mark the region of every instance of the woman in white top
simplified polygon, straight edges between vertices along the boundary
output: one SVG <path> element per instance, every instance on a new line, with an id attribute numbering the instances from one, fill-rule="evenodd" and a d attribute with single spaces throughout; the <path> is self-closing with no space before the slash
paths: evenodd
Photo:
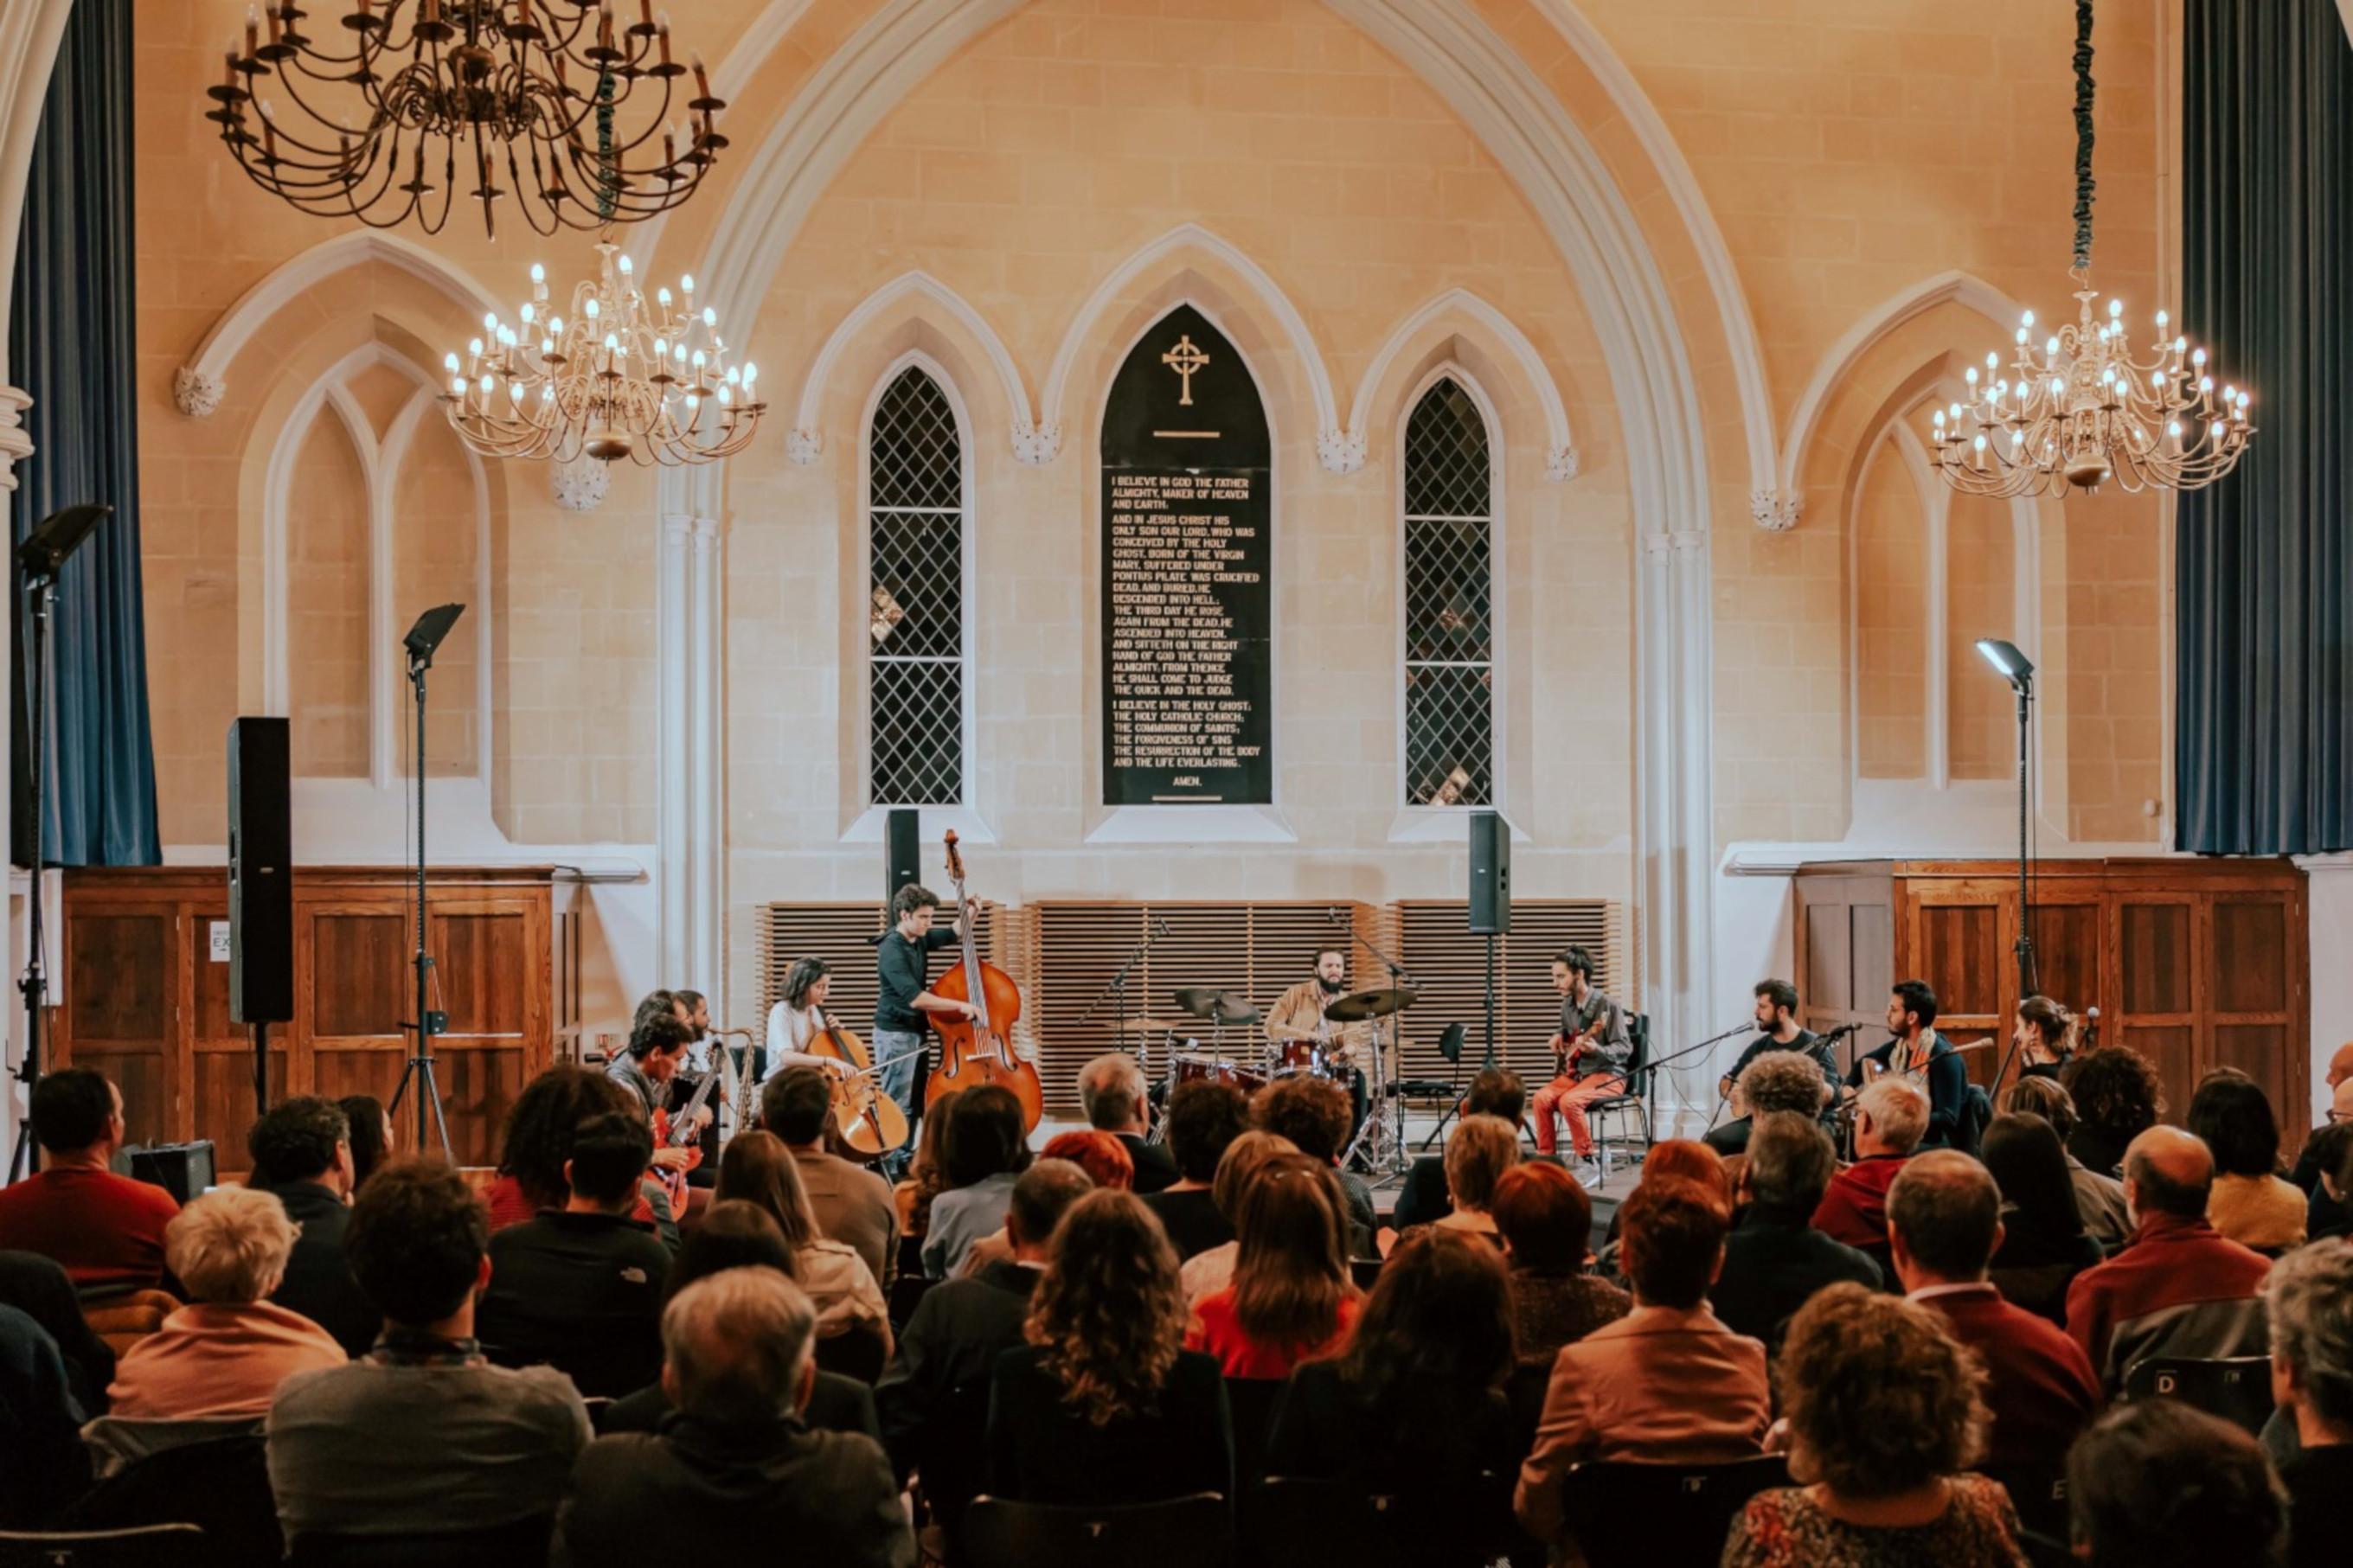
<path id="1" fill-rule="evenodd" d="M 796 962 L 787 975 L 783 994 L 768 1014 L 765 1042 L 766 1062 L 759 1081 L 763 1084 L 787 1067 L 807 1066 L 836 1073 L 847 1073 L 849 1066 L 835 1057 L 811 1054 L 809 1047 L 825 1022 L 821 1012 L 829 994 L 829 967 L 819 958 L 804 958 Z"/>
<path id="2" fill-rule="evenodd" d="M 817 1221 L 793 1155 L 780 1140 L 763 1131 L 741 1133 L 724 1147 L 713 1202 L 745 1199 L 775 1217 L 794 1252 L 797 1281 L 818 1310 L 817 1334 L 820 1340 L 855 1331 L 875 1334 L 886 1359 L 892 1346 L 886 1300 L 870 1268 L 852 1246 L 825 1237 Z"/>

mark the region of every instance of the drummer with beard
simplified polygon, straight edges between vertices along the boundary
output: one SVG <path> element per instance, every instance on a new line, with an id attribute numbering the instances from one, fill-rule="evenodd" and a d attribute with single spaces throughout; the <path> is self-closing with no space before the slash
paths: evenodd
<path id="1" fill-rule="evenodd" d="M 1328 1077 L 1348 1088 L 1353 1106 L 1351 1138 L 1365 1116 L 1367 1089 L 1363 1072 L 1352 1064 L 1356 1047 L 1366 1026 L 1327 1024 L 1324 1015 L 1327 1006 L 1345 994 L 1347 952 L 1338 947 L 1325 946 L 1315 952 L 1314 975 L 1285 990 L 1266 1013 L 1263 1026 L 1269 1040 L 1281 1044 L 1301 1039 L 1324 1038 Z"/>

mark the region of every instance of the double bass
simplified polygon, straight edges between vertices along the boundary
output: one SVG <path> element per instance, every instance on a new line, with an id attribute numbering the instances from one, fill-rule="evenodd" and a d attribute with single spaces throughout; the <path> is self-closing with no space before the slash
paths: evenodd
<path id="1" fill-rule="evenodd" d="M 830 1117 L 834 1132 L 848 1152 L 863 1161 L 872 1161 L 903 1147 L 911 1131 L 902 1107 L 878 1089 L 866 1045 L 857 1035 L 843 1029 L 820 1009 L 820 1025 L 809 1042 L 807 1054 L 841 1060 L 851 1070 L 843 1074 L 828 1074 L 831 1100 Z"/>
<path id="2" fill-rule="evenodd" d="M 1025 1132 L 1035 1130 L 1042 1115 L 1042 1090 L 1034 1067 L 1014 1051 L 1011 1034 L 1021 1007 L 1019 991 L 1009 974 L 978 956 L 974 916 L 955 832 L 951 828 L 944 835 L 947 868 L 956 892 L 961 960 L 929 988 L 936 996 L 975 1004 L 974 1017 L 935 1015 L 933 1021 L 941 1037 L 941 1059 L 927 1079 L 924 1100 L 927 1107 L 943 1095 L 983 1084 L 997 1084 L 1012 1091 L 1021 1104 Z"/>

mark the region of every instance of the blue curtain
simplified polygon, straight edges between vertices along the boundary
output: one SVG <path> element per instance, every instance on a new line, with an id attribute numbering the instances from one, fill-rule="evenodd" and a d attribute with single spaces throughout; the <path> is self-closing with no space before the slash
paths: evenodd
<path id="1" fill-rule="evenodd" d="M 90 500 L 111 505 L 115 512 L 64 567 L 58 584 L 52 634 L 54 679 L 47 704 L 54 758 L 44 789 L 43 850 L 49 863 L 69 865 L 157 864 L 160 858 L 143 629 L 136 439 L 132 0 L 78 0 L 68 20 L 39 125 L 25 207 L 9 316 L 9 375 L 33 397 L 26 420 L 34 455 L 19 467 L 10 523 L 15 542 L 57 508 Z M 14 859 L 30 863 L 29 794 L 31 757 L 25 702 L 30 623 L 19 594 L 11 663 Z"/>
<path id="2" fill-rule="evenodd" d="M 2184 184 L 2184 327 L 2209 346 L 2214 363 L 2253 390 L 2257 435 L 2234 475 L 2179 501 L 2177 541 L 2179 848 L 2211 853 L 2315 853 L 2353 847 L 2353 48 L 2334 0 L 2189 0 L 2185 8 Z"/>

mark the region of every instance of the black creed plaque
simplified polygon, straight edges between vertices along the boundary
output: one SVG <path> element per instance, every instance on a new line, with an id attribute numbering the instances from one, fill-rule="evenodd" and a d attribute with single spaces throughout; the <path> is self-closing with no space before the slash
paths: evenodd
<path id="1" fill-rule="evenodd" d="M 1104 802 L 1110 805 L 1272 804 L 1270 537 L 1271 438 L 1257 386 L 1236 348 L 1197 309 L 1181 305 L 1143 335 L 1113 379 L 1102 435 Z"/>

